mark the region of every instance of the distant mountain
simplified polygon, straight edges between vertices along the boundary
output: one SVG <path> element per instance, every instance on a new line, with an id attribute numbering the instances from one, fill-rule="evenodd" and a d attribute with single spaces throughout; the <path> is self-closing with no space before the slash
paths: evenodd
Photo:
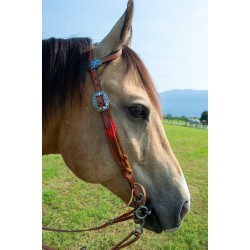
<path id="1" fill-rule="evenodd" d="M 171 90 L 163 92 L 159 94 L 160 98 L 160 102 L 163 115 L 172 114 L 170 115 L 174 116 L 197 117 L 198 119 L 200 117 L 202 112 L 208 110 L 208 91 L 206 90 L 199 90 L 183 89 L 185 90 L 173 89 L 175 90 Z"/>

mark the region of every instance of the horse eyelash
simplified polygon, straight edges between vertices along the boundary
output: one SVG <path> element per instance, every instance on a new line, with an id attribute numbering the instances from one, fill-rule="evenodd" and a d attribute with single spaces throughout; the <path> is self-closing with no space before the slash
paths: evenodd
<path id="1" fill-rule="evenodd" d="M 144 120 L 148 120 L 149 115 L 149 111 L 148 108 L 143 105 L 139 104 L 135 104 L 131 106 L 128 109 L 129 115 L 132 116 L 133 120 L 134 119 L 140 120 L 138 119 Z M 142 113 L 141 118 L 139 115 L 137 116 L 134 114 L 133 113 L 132 109 L 137 108 L 139 107 L 142 108 L 143 115 Z"/>

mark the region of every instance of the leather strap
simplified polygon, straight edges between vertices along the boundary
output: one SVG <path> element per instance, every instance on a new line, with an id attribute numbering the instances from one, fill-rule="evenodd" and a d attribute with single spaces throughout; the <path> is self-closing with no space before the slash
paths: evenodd
<path id="1" fill-rule="evenodd" d="M 98 75 L 97 71 L 95 68 L 94 70 L 90 70 L 90 71 L 92 78 L 94 86 L 96 92 L 101 92 L 102 90 L 102 89 Z M 104 126 L 108 129 L 110 126 L 110 124 L 108 116 L 108 110 L 104 110 L 106 111 L 101 112 L 101 114 L 103 121 Z M 102 96 L 98 96 L 97 99 L 99 107 L 104 105 L 104 102 Z M 91 61 L 93 58 L 93 50 L 91 49 L 89 53 L 89 56 L 88 61 Z"/>
<path id="2" fill-rule="evenodd" d="M 111 250 L 118 250 L 126 247 L 137 241 L 140 237 L 142 233 L 143 232 L 137 232 L 133 231 L 122 240 L 113 247 L 112 246 Z M 133 236 L 134 235 L 135 237 L 134 238 L 126 243 L 125 243 L 129 238 Z"/>
<path id="3" fill-rule="evenodd" d="M 103 229 L 113 224 L 114 224 L 128 220 L 133 219 L 134 215 L 134 209 L 130 211 L 125 213 L 120 216 L 108 221 L 103 224 L 99 226 L 86 229 L 71 230 L 63 229 L 59 229 L 46 227 L 42 227 L 43 230 L 60 233 L 76 233 L 89 231 L 93 231 Z M 42 244 L 42 249 L 47 250 L 55 250 L 55 249 L 45 244 Z M 131 233 L 122 241 L 123 243 L 125 241 L 132 236 Z M 129 243 L 129 242 L 126 244 L 131 244 L 136 240 L 134 239 L 130 240 L 133 242 Z M 113 248 L 116 249 L 121 249 L 119 248 Z M 120 243 L 120 242 L 118 243 L 119 245 Z"/>
<path id="4" fill-rule="evenodd" d="M 42 227 L 43 230 L 55 232 L 64 233 L 76 233 L 90 231 L 99 230 L 107 227 L 113 224 L 114 224 L 128 220 L 132 219 L 133 217 L 134 209 L 130 211 L 125 213 L 120 216 L 108 221 L 103 224 L 99 226 L 86 229 L 69 230 L 65 229 L 59 229 L 46 227 Z"/>
<path id="5" fill-rule="evenodd" d="M 42 249 L 47 250 L 55 250 L 55 249 L 47 245 L 42 243 Z"/>
<path id="6" fill-rule="evenodd" d="M 100 60 L 102 60 L 102 63 L 104 63 L 114 60 L 118 58 L 122 55 L 122 49 L 121 49 L 116 52 L 104 57 Z"/>
<path id="7" fill-rule="evenodd" d="M 101 92 L 102 90 L 102 88 L 96 68 L 94 68 L 90 70 L 94 86 L 96 92 Z M 121 56 L 122 52 L 122 49 L 120 49 L 120 50 L 114 53 L 104 57 L 100 59 L 98 59 L 102 61 L 102 64 L 116 59 Z M 110 122 L 109 117 L 108 110 L 104 110 L 106 111 L 101 112 L 102 120 L 103 118 L 103 123 L 105 128 L 108 129 L 110 128 Z M 96 98 L 100 107 L 105 105 L 104 104 L 103 97 L 101 96 L 96 97 Z M 92 48 L 89 52 L 88 62 L 89 61 L 90 63 L 93 59 L 93 50 Z"/>

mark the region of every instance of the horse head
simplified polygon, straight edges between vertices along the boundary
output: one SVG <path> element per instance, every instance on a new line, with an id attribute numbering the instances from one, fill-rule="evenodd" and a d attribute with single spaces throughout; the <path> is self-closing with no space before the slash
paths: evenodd
<path id="1" fill-rule="evenodd" d="M 120 140 L 132 168 L 135 180 L 145 188 L 147 195 L 146 205 L 151 209 L 152 213 L 146 219 L 145 228 L 159 233 L 165 230 L 173 230 L 179 228 L 183 219 L 189 210 L 190 204 L 190 194 L 183 174 L 179 164 L 170 146 L 163 127 L 157 94 L 147 69 L 139 57 L 130 47 L 132 32 L 133 1 L 129 1 L 126 11 L 114 26 L 110 32 L 93 50 L 94 58 L 101 58 L 122 49 L 122 56 L 98 68 L 98 73 L 103 90 L 108 94 L 110 101 L 109 109 L 115 122 Z M 60 153 L 68 167 L 81 179 L 87 182 L 102 184 L 127 203 L 130 199 L 131 190 L 128 184 L 121 174 L 116 162 L 113 157 L 107 141 L 100 115 L 93 107 L 91 100 L 94 90 L 90 73 L 85 73 L 84 84 L 81 88 L 81 105 L 78 105 L 78 101 L 71 100 L 70 103 L 66 103 L 64 111 L 56 112 L 47 128 L 44 137 L 44 153 L 51 153 L 45 148 L 54 148 L 53 153 Z"/>

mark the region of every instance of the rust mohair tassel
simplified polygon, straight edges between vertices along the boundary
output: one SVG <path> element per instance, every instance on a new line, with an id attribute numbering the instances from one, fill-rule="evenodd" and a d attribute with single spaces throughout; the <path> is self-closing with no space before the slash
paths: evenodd
<path id="1" fill-rule="evenodd" d="M 110 126 L 109 128 L 105 128 L 105 125 L 104 127 L 106 134 L 108 137 L 108 138 L 112 139 L 116 139 L 115 138 L 117 135 L 116 130 L 116 126 L 111 116 L 109 115 Z"/>

